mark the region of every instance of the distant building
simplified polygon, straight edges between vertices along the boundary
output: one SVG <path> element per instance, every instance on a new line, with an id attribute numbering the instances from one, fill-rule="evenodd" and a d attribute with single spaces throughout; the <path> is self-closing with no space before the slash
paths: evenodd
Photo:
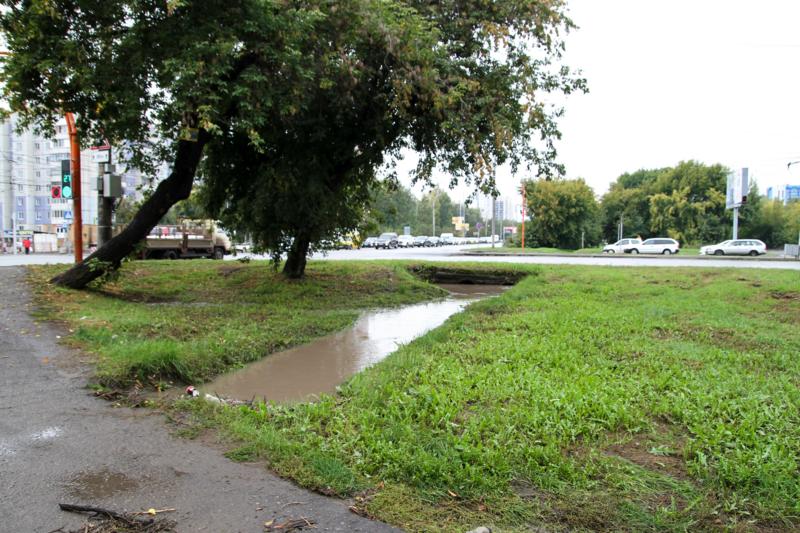
<path id="1" fill-rule="evenodd" d="M 800 201 L 800 185 L 791 185 L 785 184 L 780 186 L 767 188 L 766 195 L 769 200 L 779 200 L 783 201 L 784 205 L 794 201 Z"/>
<path id="2" fill-rule="evenodd" d="M 73 199 L 52 198 L 52 186 L 60 184 L 61 161 L 70 158 L 70 142 L 65 118 L 55 124 L 56 138 L 48 140 L 27 130 L 20 135 L 13 132 L 17 116 L 13 114 L 8 122 L 0 123 L 0 235 L 10 232 L 13 225 L 18 230 L 26 230 L 41 233 L 56 233 L 66 236 L 68 223 L 67 216 L 73 212 Z M 97 211 L 97 192 L 89 185 L 99 177 L 98 163 L 91 163 L 93 150 L 87 149 L 81 152 L 82 219 L 85 227 L 89 228 L 96 225 Z M 141 191 L 136 191 L 139 185 L 152 183 L 150 179 L 134 169 L 123 173 L 124 196 L 134 199 L 141 199 Z M 166 177 L 167 171 L 164 166 L 153 181 L 157 182 Z M 96 238 L 96 232 L 89 239 Z"/>
<path id="3" fill-rule="evenodd" d="M 510 197 L 498 197 L 495 202 L 495 214 L 497 220 L 508 220 L 521 221 L 521 203 L 518 199 Z M 476 207 L 479 209 L 484 220 L 490 220 L 492 217 L 492 197 L 486 195 L 478 194 L 476 198 Z"/>

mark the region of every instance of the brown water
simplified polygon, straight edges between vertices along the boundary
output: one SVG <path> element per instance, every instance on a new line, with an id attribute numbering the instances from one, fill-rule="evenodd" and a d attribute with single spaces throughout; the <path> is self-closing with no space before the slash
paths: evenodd
<path id="1" fill-rule="evenodd" d="M 508 287 L 485 285 L 438 285 L 451 292 L 451 296 L 441 301 L 414 305 L 398 309 L 365 312 L 350 329 L 321 338 L 309 344 L 271 355 L 249 365 L 244 369 L 223 375 L 204 387 L 204 392 L 230 398 L 250 400 L 254 397 L 276 401 L 306 401 L 320 394 L 332 394 L 337 386 L 351 376 L 378 362 L 397 349 L 398 345 L 407 343 L 444 323 L 447 318 L 460 311 L 470 303 L 499 294 Z"/>

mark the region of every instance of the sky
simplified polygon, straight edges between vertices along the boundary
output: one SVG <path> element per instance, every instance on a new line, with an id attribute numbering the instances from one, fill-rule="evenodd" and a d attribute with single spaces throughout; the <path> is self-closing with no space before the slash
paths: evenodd
<path id="1" fill-rule="evenodd" d="M 580 28 L 567 35 L 563 64 L 581 70 L 588 83 L 589 93 L 549 99 L 564 106 L 566 115 L 558 121 L 563 137 L 556 145 L 560 162 L 566 165 L 567 178 L 583 177 L 599 197 L 619 175 L 643 168 L 662 168 L 692 159 L 708 164 L 720 163 L 733 169 L 747 167 L 763 194 L 769 186 L 800 183 L 800 163 L 787 170 L 787 163 L 800 160 L 800 2 L 793 0 L 762 0 L 758 2 L 735 0 L 568 0 L 569 15 Z M 508 168 L 497 169 L 501 196 L 515 195 L 522 175 L 513 176 Z M 397 168 L 403 182 L 410 184 L 403 171 L 413 167 L 414 157 L 409 157 Z M 457 201 L 473 192 L 464 186 L 448 193 Z M 449 179 L 444 174 L 436 177 L 440 186 L 446 189 Z M 419 196 L 423 188 L 417 184 L 412 190 Z"/>

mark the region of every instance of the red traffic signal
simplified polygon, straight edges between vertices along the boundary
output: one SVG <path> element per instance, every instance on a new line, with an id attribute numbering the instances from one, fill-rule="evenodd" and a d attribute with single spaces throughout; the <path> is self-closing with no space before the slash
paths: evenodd
<path id="1" fill-rule="evenodd" d="M 52 198 L 61 198 L 62 194 L 61 193 L 61 187 L 57 186 L 53 186 L 51 191 L 52 195 Z"/>

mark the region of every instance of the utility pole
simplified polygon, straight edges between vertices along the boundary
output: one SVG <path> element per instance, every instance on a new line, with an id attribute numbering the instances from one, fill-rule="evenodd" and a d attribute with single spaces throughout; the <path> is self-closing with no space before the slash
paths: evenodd
<path id="1" fill-rule="evenodd" d="M 490 239 L 491 239 L 492 249 L 496 248 L 495 247 L 495 241 L 494 237 L 495 233 L 495 221 L 496 217 L 495 202 L 495 198 L 493 194 L 492 199 L 492 227 Z"/>
<path id="2" fill-rule="evenodd" d="M 523 179 L 522 186 L 522 195 L 523 199 L 522 214 L 522 229 L 521 246 L 523 250 L 525 247 L 525 226 L 526 206 L 525 183 Z"/>

